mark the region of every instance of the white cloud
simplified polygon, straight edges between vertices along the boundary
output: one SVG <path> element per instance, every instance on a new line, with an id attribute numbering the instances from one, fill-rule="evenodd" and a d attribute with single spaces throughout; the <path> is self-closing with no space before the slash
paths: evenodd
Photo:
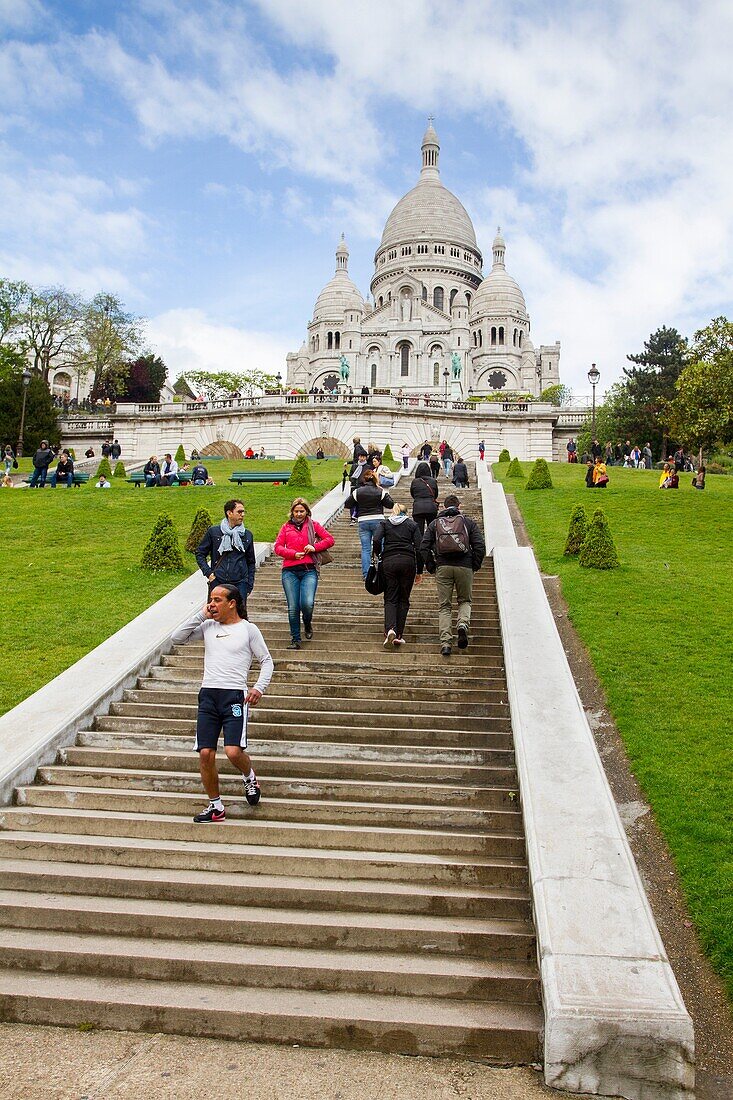
<path id="1" fill-rule="evenodd" d="M 44 43 L 30 43 L 10 40 L 0 43 L 0 129 L 4 129 L 21 118 L 30 119 L 34 110 L 48 108 L 51 104 L 55 110 L 71 101 L 78 99 L 80 92 L 79 84 L 55 55 L 55 49 Z"/>
<path id="2" fill-rule="evenodd" d="M 35 28 L 46 15 L 45 7 L 37 0 L 0 0 L 0 30 L 25 31 Z"/>
<path id="3" fill-rule="evenodd" d="M 285 373 L 285 356 L 292 348 L 281 339 L 276 339 L 270 334 L 220 324 L 200 309 L 174 309 L 151 318 L 147 325 L 147 333 L 150 344 L 166 363 L 170 378 L 174 379 L 187 370 L 225 370 L 242 371 L 257 368 L 274 374 Z"/>

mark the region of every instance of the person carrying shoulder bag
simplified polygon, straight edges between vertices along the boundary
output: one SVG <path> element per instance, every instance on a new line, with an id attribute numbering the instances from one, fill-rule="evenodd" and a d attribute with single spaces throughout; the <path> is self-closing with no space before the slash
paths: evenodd
<path id="1" fill-rule="evenodd" d="M 394 507 L 394 502 L 388 492 L 377 484 L 376 472 L 368 467 L 364 472 L 362 484 L 355 488 L 345 503 L 345 507 L 355 509 L 358 517 L 358 525 L 361 548 L 362 577 L 366 578 L 371 562 L 373 536 L 383 517 L 384 509 Z"/>
<path id="2" fill-rule="evenodd" d="M 410 487 L 410 491 L 413 501 L 412 517 L 418 525 L 421 535 L 424 534 L 425 528 L 438 515 L 438 487 L 436 479 L 432 477 L 429 464 L 422 460 L 416 468 L 414 477 Z"/>

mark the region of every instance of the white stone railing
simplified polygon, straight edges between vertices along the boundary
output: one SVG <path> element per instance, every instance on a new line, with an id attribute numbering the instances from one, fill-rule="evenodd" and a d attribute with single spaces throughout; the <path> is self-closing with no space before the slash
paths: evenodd
<path id="1" fill-rule="evenodd" d="M 557 407 L 538 401 L 491 401 L 475 402 L 429 394 L 341 394 L 268 394 L 252 397 L 237 397 L 199 402 L 161 403 L 117 403 L 116 419 L 148 417 L 163 418 L 197 416 L 239 410 L 244 412 L 256 410 L 261 411 L 294 406 L 322 409 L 335 407 L 360 409 L 367 408 L 412 411 L 439 410 L 491 417 L 538 415 L 558 415 Z"/>

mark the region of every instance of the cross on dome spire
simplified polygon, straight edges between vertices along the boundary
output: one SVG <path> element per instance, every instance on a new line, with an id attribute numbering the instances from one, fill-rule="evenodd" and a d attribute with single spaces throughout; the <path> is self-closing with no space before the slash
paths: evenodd
<path id="1" fill-rule="evenodd" d="M 434 116 L 428 115 L 428 126 L 422 140 L 422 162 L 421 179 L 439 179 L 439 152 L 440 148 L 437 134 L 433 126 Z"/>

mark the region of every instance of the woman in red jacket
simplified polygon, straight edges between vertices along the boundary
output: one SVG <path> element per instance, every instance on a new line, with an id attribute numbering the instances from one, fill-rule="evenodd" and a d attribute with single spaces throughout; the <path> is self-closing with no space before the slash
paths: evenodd
<path id="1" fill-rule="evenodd" d="M 304 498 L 298 497 L 292 502 L 289 519 L 282 527 L 277 537 L 274 548 L 276 554 L 283 558 L 282 571 L 282 582 L 287 601 L 291 640 L 287 648 L 297 650 L 301 649 L 301 613 L 305 637 L 308 641 L 313 637 L 312 617 L 319 576 L 319 564 L 313 555 L 325 551 L 334 545 L 334 539 L 330 532 L 312 519 L 310 506 Z"/>

